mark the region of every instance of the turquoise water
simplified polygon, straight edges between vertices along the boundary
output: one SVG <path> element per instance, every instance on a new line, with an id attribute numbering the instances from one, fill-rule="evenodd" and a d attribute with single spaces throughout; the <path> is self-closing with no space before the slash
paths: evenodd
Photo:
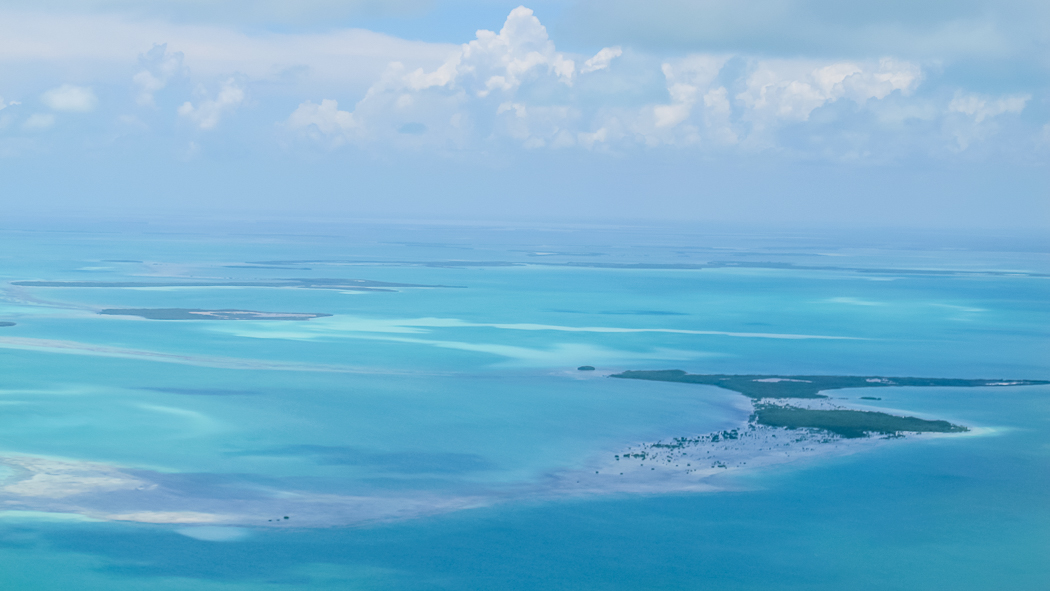
<path id="1" fill-rule="evenodd" d="M 785 589 L 1044 589 L 1049 578 L 1050 388 L 912 388 L 838 391 L 833 396 L 851 400 L 874 393 L 882 399 L 865 403 L 984 427 L 992 434 L 894 442 L 868 451 L 721 477 L 718 492 L 629 494 L 613 488 L 566 496 L 554 483 L 631 444 L 731 428 L 750 413 L 743 397 L 711 388 L 605 379 L 609 371 L 674 368 L 706 373 L 839 374 L 1046 379 L 1050 372 L 1050 307 L 1045 248 L 1016 241 L 866 236 L 707 234 L 668 229 L 428 227 L 361 225 L 288 230 L 173 226 L 155 234 L 125 227 L 76 232 L 5 231 L 0 237 L 0 318 L 18 325 L 0 329 L 0 456 L 49 460 L 44 475 L 77 468 L 74 480 L 51 479 L 34 489 L 0 489 L 0 573 L 16 589 Z M 275 288 L 18 288 L 11 281 L 170 281 L 180 279 L 247 280 L 345 278 L 446 286 L 370 293 Z M 306 322 L 153 321 L 95 313 L 118 308 L 221 308 L 334 314 Z M 697 264 L 713 261 L 792 264 L 788 267 L 674 269 L 556 266 L 560 263 Z M 242 268 L 246 261 L 292 261 L 282 269 Z M 448 264 L 451 260 L 521 263 L 514 266 Z M 900 269 L 953 270 L 965 273 L 913 274 Z"/>

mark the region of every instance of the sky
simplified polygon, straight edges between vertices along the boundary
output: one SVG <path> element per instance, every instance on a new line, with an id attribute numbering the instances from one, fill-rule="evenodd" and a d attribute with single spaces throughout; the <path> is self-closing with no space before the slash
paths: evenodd
<path id="1" fill-rule="evenodd" d="M 568 222 L 684 221 L 791 226 L 923 227 L 977 229 L 1050 228 L 1050 4 L 1044 0 L 860 0 L 761 0 L 539 1 L 524 5 L 493 0 L 230 0 L 6 0 L 0 8 L 0 205 L 12 216 L 212 216 Z"/>

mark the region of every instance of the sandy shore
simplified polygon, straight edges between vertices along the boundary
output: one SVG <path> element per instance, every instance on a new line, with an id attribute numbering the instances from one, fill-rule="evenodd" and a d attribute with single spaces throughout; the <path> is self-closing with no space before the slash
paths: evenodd
<path id="1" fill-rule="evenodd" d="M 783 465 L 811 463 L 827 457 L 844 456 L 919 439 L 984 435 L 994 430 L 976 428 L 965 434 L 931 433 L 845 438 L 820 430 L 771 427 L 743 421 L 734 429 L 632 444 L 598 454 L 579 468 L 558 471 L 536 481 L 501 486 L 473 485 L 468 492 L 391 491 L 387 494 L 343 495 L 255 486 L 233 486 L 220 495 L 181 476 L 92 462 L 19 454 L 0 454 L 0 518 L 4 512 L 77 515 L 93 519 L 168 524 L 273 527 L 317 527 L 350 526 L 412 518 L 520 500 L 611 494 L 648 494 L 715 491 L 735 488 L 725 476 Z M 792 405 L 821 410 L 868 410 L 872 408 L 828 399 L 792 401 Z"/>

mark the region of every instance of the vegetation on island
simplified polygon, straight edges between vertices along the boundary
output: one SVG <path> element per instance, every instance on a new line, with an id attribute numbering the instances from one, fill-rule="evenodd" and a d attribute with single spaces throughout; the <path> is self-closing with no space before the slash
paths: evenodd
<path id="1" fill-rule="evenodd" d="M 864 437 L 870 434 L 894 434 L 904 432 L 921 433 L 925 432 L 948 433 L 967 432 L 968 428 L 940 420 L 927 420 L 914 417 L 898 416 L 880 412 L 852 410 L 818 410 L 767 404 L 760 404 L 755 407 L 755 412 L 752 418 L 756 423 L 773 427 L 782 427 L 792 429 L 809 428 L 826 430 L 846 438 L 855 438 Z"/>
<path id="2" fill-rule="evenodd" d="M 1033 380 L 977 379 L 962 379 L 860 376 L 798 375 L 789 376 L 761 375 L 691 374 L 681 370 L 655 370 L 651 371 L 627 371 L 609 376 L 616 378 L 699 384 L 715 386 L 737 392 L 756 400 L 766 398 L 826 398 L 820 392 L 833 389 L 914 386 L 968 387 L 995 386 L 1036 385 L 1050 384 L 1050 381 Z"/>
<path id="3" fill-rule="evenodd" d="M 827 398 L 819 392 L 836 389 L 914 386 L 969 387 L 1040 385 L 1050 384 L 1044 380 L 968 379 L 862 376 L 795 375 L 790 376 L 766 375 L 690 374 L 681 370 L 656 370 L 652 371 L 627 371 L 609 376 L 617 378 L 710 385 L 740 393 L 751 398 L 755 409 L 751 419 L 754 424 L 793 429 L 819 429 L 847 438 L 857 438 L 872 434 L 892 435 L 906 432 L 958 433 L 968 431 L 966 427 L 939 420 L 929 420 L 880 412 L 845 409 L 810 409 L 761 401 L 766 399 L 805 398 Z M 863 396 L 863 400 L 880 400 L 876 397 Z"/>
<path id="4" fill-rule="evenodd" d="M 211 310 L 174 308 L 163 308 L 159 309 L 109 309 L 101 310 L 98 314 L 109 315 L 121 315 L 136 316 L 153 320 L 290 320 L 301 321 L 315 318 L 331 316 L 331 314 L 317 313 L 276 313 L 229 309 Z"/>

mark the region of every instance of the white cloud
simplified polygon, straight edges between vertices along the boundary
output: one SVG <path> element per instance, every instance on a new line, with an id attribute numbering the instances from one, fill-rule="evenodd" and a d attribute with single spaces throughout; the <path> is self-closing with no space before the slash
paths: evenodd
<path id="1" fill-rule="evenodd" d="M 876 64 L 853 62 L 816 63 L 802 60 L 765 60 L 758 62 L 746 82 L 746 89 L 735 97 L 752 111 L 751 118 L 768 124 L 771 120 L 805 121 L 815 109 L 841 98 L 846 98 L 861 104 L 870 99 L 882 99 L 894 91 L 909 95 L 923 79 L 921 69 L 917 64 L 885 58 Z"/>
<path id="2" fill-rule="evenodd" d="M 217 126 L 222 116 L 226 113 L 235 110 L 245 99 L 244 91 L 233 78 L 224 81 L 215 99 L 206 99 L 199 102 L 197 106 L 187 101 L 177 109 L 179 115 L 188 119 L 193 122 L 202 130 L 211 130 Z"/>
<path id="3" fill-rule="evenodd" d="M 53 126 L 55 122 L 55 116 L 52 114 L 46 114 L 38 113 L 30 116 L 23 124 L 23 128 L 27 130 L 35 131 L 47 129 Z"/>
<path id="4" fill-rule="evenodd" d="M 960 113 L 971 116 L 976 123 L 981 123 L 987 118 L 1009 113 L 1018 114 L 1022 112 L 1026 104 L 1031 98 L 1031 94 L 1023 94 L 1005 95 L 997 98 L 971 93 L 965 93 L 958 90 L 948 106 L 948 112 Z"/>
<path id="5" fill-rule="evenodd" d="M 41 97 L 42 102 L 49 107 L 57 111 L 78 112 L 90 112 L 97 106 L 98 100 L 91 88 L 76 86 L 68 84 L 63 85 L 45 92 Z"/>
<path id="6" fill-rule="evenodd" d="M 622 49 L 618 46 L 613 47 L 607 47 L 602 49 L 593 57 L 585 61 L 583 66 L 580 71 L 581 74 L 588 73 L 609 68 L 612 60 L 622 55 Z"/>
<path id="7" fill-rule="evenodd" d="M 671 104 L 653 106 L 653 112 L 656 128 L 674 127 L 689 117 L 693 107 L 706 91 L 711 87 L 722 68 L 728 60 L 728 56 L 694 55 L 686 58 L 675 64 L 665 63 L 661 67 L 667 83 L 667 89 L 671 99 Z"/>
<path id="8" fill-rule="evenodd" d="M 894 95 L 909 96 L 924 78 L 921 68 L 915 63 L 887 58 L 876 61 L 790 59 L 770 60 L 730 54 L 694 54 L 660 64 L 669 101 L 623 104 L 619 97 L 638 80 L 652 80 L 649 60 L 635 58 L 612 71 L 609 64 L 624 54 L 620 47 L 606 47 L 587 60 L 559 52 L 532 11 L 522 6 L 511 11 L 499 33 L 483 30 L 434 69 L 411 68 L 394 61 L 352 109 L 340 111 L 333 99 L 303 102 L 286 122 L 286 127 L 332 143 L 385 144 L 404 147 L 432 146 L 441 149 L 477 148 L 507 141 L 528 149 L 577 147 L 604 150 L 666 145 L 761 150 L 774 146 L 773 132 L 789 124 L 807 121 L 814 110 L 839 100 L 850 100 L 861 108 Z M 592 78 L 585 75 L 602 70 L 610 73 Z"/>
<path id="9" fill-rule="evenodd" d="M 981 94 L 963 92 L 958 90 L 948 105 L 947 112 L 954 117 L 947 118 L 944 123 L 947 132 L 954 140 L 959 151 L 966 150 L 972 145 L 987 139 L 999 131 L 996 121 L 1000 116 L 1008 114 L 1020 114 L 1032 96 L 1028 94 L 1015 94 L 993 97 Z"/>
<path id="10" fill-rule="evenodd" d="M 401 62 L 392 62 L 379 81 L 373 84 L 351 112 L 337 110 L 335 101 L 328 99 L 318 105 L 308 101 L 301 104 L 285 124 L 290 128 L 341 138 L 368 141 L 384 138 L 394 143 L 415 146 L 435 143 L 460 147 L 479 138 L 470 134 L 479 120 L 486 120 L 497 135 L 504 135 L 532 148 L 557 144 L 563 146 L 569 137 L 559 121 L 572 116 L 572 109 L 565 105 L 543 105 L 509 108 L 523 89 L 541 88 L 555 95 L 569 91 L 576 80 L 576 62 L 556 50 L 544 27 L 528 8 L 519 7 L 511 11 L 499 33 L 479 29 L 475 40 L 464 44 L 433 71 L 420 68 L 410 70 Z M 406 128 L 422 132 L 405 133 Z"/>
<path id="11" fill-rule="evenodd" d="M 352 133 L 356 126 L 353 115 L 349 112 L 339 110 L 337 101 L 325 99 L 319 105 L 308 101 L 301 104 L 292 114 L 286 123 L 288 127 L 294 130 L 303 130 L 317 137 L 321 135 L 333 137 L 336 145 L 340 144 L 348 136 Z"/>
<path id="12" fill-rule="evenodd" d="M 0 96 L 0 111 L 10 106 L 18 105 L 21 103 L 17 101 L 11 101 L 5 102 L 2 96 Z"/>
<path id="13" fill-rule="evenodd" d="M 72 76 L 86 72 L 99 73 L 118 72 L 124 77 L 129 60 L 161 42 L 183 54 L 183 66 L 192 71 L 195 81 L 219 79 L 237 73 L 249 80 L 285 80 L 289 72 L 295 72 L 295 84 L 304 92 L 363 92 L 384 70 L 391 61 L 399 61 L 413 67 L 434 67 L 458 47 L 449 44 L 412 41 L 361 29 L 340 29 L 314 33 L 275 33 L 263 31 L 246 32 L 235 27 L 189 24 L 108 13 L 87 14 L 82 11 L 29 12 L 0 9 L 0 67 L 38 69 L 41 63 Z M 144 67 L 154 76 L 159 78 L 157 71 Z"/>
<path id="14" fill-rule="evenodd" d="M 414 90 L 422 90 L 433 87 L 457 87 L 466 89 L 483 98 L 496 90 L 512 94 L 527 78 L 551 74 L 564 84 L 571 85 L 575 74 L 575 62 L 556 52 L 553 42 L 549 39 L 545 28 L 529 9 L 520 6 L 510 12 L 500 33 L 480 29 L 475 40 L 463 45 L 460 52 L 451 56 L 435 71 L 428 73 L 419 68 L 402 78 L 404 85 Z"/>
<path id="15" fill-rule="evenodd" d="M 143 68 L 133 78 L 133 82 L 139 89 L 135 99 L 138 104 L 144 106 L 154 106 L 154 94 L 164 88 L 172 78 L 183 71 L 183 60 L 184 56 L 182 52 L 168 53 L 166 44 L 157 44 L 147 53 L 140 55 L 139 60 Z"/>

